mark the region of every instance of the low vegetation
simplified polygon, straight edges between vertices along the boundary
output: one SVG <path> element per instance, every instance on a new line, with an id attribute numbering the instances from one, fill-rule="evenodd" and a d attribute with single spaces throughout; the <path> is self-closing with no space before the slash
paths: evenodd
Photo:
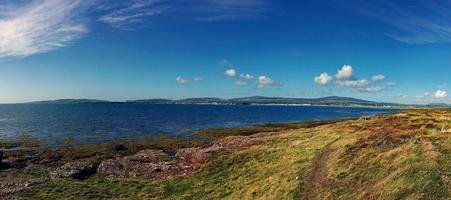
<path id="1" fill-rule="evenodd" d="M 185 176 L 169 177 L 165 179 L 115 178 L 101 174 L 96 174 L 85 180 L 65 179 L 53 179 L 16 194 L 10 198 L 27 199 L 445 199 L 451 199 L 451 110 L 410 110 L 401 113 L 362 118 L 353 120 L 322 122 L 312 122 L 301 125 L 264 125 L 266 131 L 259 131 L 254 128 L 227 130 L 209 130 L 198 133 L 203 136 L 215 139 L 231 135 L 249 135 L 241 138 L 257 138 L 261 142 L 245 147 L 230 148 L 219 154 L 215 154 L 215 158 L 200 168 L 199 172 Z M 46 167 L 35 171 L 34 176 L 47 176 Z M 200 140 L 199 143 L 181 146 L 209 146 Z"/>

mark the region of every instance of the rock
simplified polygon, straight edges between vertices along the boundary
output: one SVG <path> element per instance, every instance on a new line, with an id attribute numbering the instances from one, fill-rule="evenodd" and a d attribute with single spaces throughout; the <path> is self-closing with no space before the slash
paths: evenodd
<path id="1" fill-rule="evenodd" d="M 133 178 L 137 177 L 151 179 L 165 179 L 169 177 L 191 174 L 197 171 L 205 163 L 211 159 L 211 153 L 209 149 L 193 148 L 188 148 L 186 149 L 181 149 L 177 151 L 176 156 L 170 156 L 162 151 L 158 150 L 144 150 L 130 156 L 120 157 L 119 158 L 106 160 L 102 162 L 97 169 L 98 173 L 106 174 L 116 178 Z"/>
<path id="2" fill-rule="evenodd" d="M 212 157 L 212 153 L 210 149 L 192 148 L 186 148 L 182 149 L 179 149 L 176 154 L 176 157 L 181 160 L 189 163 L 192 164 L 198 165 L 207 163 L 211 158 Z"/>
<path id="3" fill-rule="evenodd" d="M 370 116 L 363 116 L 358 119 L 362 121 L 367 121 L 372 119 L 372 117 Z"/>
<path id="4" fill-rule="evenodd" d="M 149 149 L 145 150 L 142 150 L 135 154 L 131 156 L 127 156 L 123 158 L 123 162 L 126 164 L 135 162 L 142 163 L 156 162 L 160 161 L 167 160 L 170 158 L 168 154 L 167 154 L 161 150 L 156 150 Z"/>
<path id="5" fill-rule="evenodd" d="M 116 145 L 113 147 L 114 151 L 127 151 L 128 149 L 125 145 L 119 144 L 120 145 Z"/>
<path id="6" fill-rule="evenodd" d="M 3 158 L 3 153 L 4 152 L 0 151 L 0 164 L 2 162 Z"/>
<path id="7" fill-rule="evenodd" d="M 52 179 L 63 178 L 68 178 L 81 179 L 79 180 L 85 179 L 91 175 L 96 173 L 96 171 L 97 167 L 93 164 L 85 162 L 73 162 L 71 163 L 67 163 L 64 165 L 50 172 L 50 176 Z"/>
<path id="8" fill-rule="evenodd" d="M 171 157 L 167 154 L 160 150 L 155 150 L 149 149 L 147 150 L 143 150 L 133 155 L 114 159 L 109 159 L 101 162 L 97 170 L 100 173 L 104 174 L 108 174 L 118 178 L 128 178 L 133 177 L 152 178 L 160 176 L 159 174 L 166 173 L 171 173 L 178 170 L 178 163 L 171 161 Z"/>
<path id="9" fill-rule="evenodd" d="M 35 178 L 27 180 L 21 180 L 15 179 L 4 183 L 0 183 L 0 199 L 10 199 L 4 197 L 12 196 L 17 193 L 31 188 L 37 185 L 44 183 L 48 181 L 48 178 L 42 177 L 40 178 Z"/>
<path id="10" fill-rule="evenodd" d="M 105 174 L 109 174 L 119 178 L 125 178 L 127 177 L 127 173 L 124 169 L 124 167 L 120 162 L 118 159 L 107 159 L 109 160 L 102 161 L 98 167 L 97 170 L 98 173 Z"/>

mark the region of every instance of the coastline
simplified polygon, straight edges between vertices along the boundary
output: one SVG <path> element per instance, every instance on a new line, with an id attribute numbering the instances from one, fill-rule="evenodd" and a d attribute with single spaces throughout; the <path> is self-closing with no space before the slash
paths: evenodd
<path id="1" fill-rule="evenodd" d="M 107 189 L 105 194 L 96 194 L 104 198 L 113 198 L 116 192 L 123 192 L 134 197 L 134 191 L 142 195 L 153 195 L 157 198 L 177 199 L 175 195 L 196 197 L 196 193 L 216 197 L 222 193 L 219 186 L 226 184 L 235 189 L 231 190 L 228 197 L 233 199 L 234 194 L 246 194 L 244 199 L 252 199 L 252 185 L 257 184 L 258 188 L 262 186 L 273 188 L 273 194 L 269 194 L 264 191 L 257 191 L 257 195 L 275 195 L 274 198 L 289 195 L 302 196 L 309 192 L 318 195 L 326 195 L 322 190 L 334 191 L 342 187 L 344 183 L 364 174 L 366 170 L 383 170 L 397 167 L 389 163 L 379 166 L 369 161 L 367 156 L 378 158 L 393 159 L 398 157 L 386 157 L 388 153 L 398 152 L 399 156 L 406 159 L 421 159 L 402 168 L 420 167 L 428 173 L 435 173 L 429 162 L 443 163 L 444 176 L 451 166 L 445 163 L 450 162 L 448 152 L 451 136 L 451 110 L 408 110 L 403 112 L 350 119 L 271 125 L 248 128 L 203 130 L 197 133 L 209 139 L 196 142 L 163 137 L 157 144 L 146 141 L 125 144 L 89 145 L 64 149 L 49 149 L 35 153 L 17 154 L 18 161 L 25 165 L 0 171 L 2 179 L 13 184 L 14 188 L 23 188 L 9 194 L 36 199 L 60 196 L 70 197 L 74 189 L 95 192 L 97 187 Z M 70 178 L 52 178 L 50 174 L 63 170 L 67 163 L 92 162 L 101 171 L 81 180 Z M 378 180 L 385 177 L 400 176 L 387 171 L 380 176 L 364 178 L 361 186 L 354 185 L 355 191 L 350 193 L 332 193 L 352 198 L 360 190 L 366 191 L 366 197 L 377 194 L 377 190 L 373 191 L 373 179 Z M 422 192 L 439 198 L 448 196 L 449 183 L 437 182 L 443 179 L 424 179 L 440 185 L 439 189 L 421 191 L 405 189 L 411 193 Z M 328 189 L 323 179 L 324 173 L 331 173 L 343 178 L 337 179 L 334 187 Z M 247 180 L 246 184 L 235 185 L 232 173 L 241 176 L 252 174 L 256 178 Z M 282 188 L 275 184 L 260 182 L 269 180 L 264 175 L 274 174 L 284 183 Z M 410 148 L 427 148 L 429 160 L 421 160 L 423 153 L 418 154 Z M 140 191 L 135 189 L 149 186 L 163 189 L 163 194 L 151 190 Z M 336 169 L 312 171 L 315 165 L 322 166 L 326 164 Z M 346 162 L 355 167 L 347 170 L 341 168 L 340 162 Z M 22 180 L 7 175 L 20 173 L 22 177 L 29 177 Z M 166 187 L 181 187 L 175 192 L 165 191 Z M 205 193 L 201 187 L 212 187 L 212 193 Z M 130 166 L 122 170 L 114 168 L 117 164 Z M 432 138 L 435 143 L 430 143 L 428 138 Z M 151 160 L 140 160 L 145 156 Z M 390 189 L 390 185 L 379 190 Z M 300 160 L 294 163 L 290 160 Z M 425 182 L 418 182 L 419 186 Z M 118 186 L 125 187 L 119 190 Z M 414 177 L 418 179 L 426 177 Z"/>
<path id="2" fill-rule="evenodd" d="M 23 105 L 6 109 L 7 113 L 1 116 L 6 120 L 1 122 L 2 128 L 0 137 L 3 141 L 7 140 L 32 141 L 26 146 L 43 146 L 47 145 L 55 147 L 70 146 L 81 144 L 94 144 L 119 139 L 130 140 L 150 137 L 154 135 L 162 134 L 180 136 L 189 135 L 194 131 L 212 128 L 238 128 L 260 126 L 269 123 L 281 124 L 292 123 L 298 123 L 310 120 L 321 120 L 358 117 L 362 115 L 397 112 L 402 111 L 395 109 L 371 108 L 357 108 L 333 106 L 304 106 L 248 105 L 242 106 L 181 104 L 177 105 L 149 105 L 145 104 L 133 105 L 117 105 L 102 104 L 98 106 L 93 104 L 48 104 L 44 105 Z M 15 111 L 23 114 L 14 117 Z M 36 145 L 38 139 L 44 145 Z M 31 110 L 24 113 L 23 110 Z"/>

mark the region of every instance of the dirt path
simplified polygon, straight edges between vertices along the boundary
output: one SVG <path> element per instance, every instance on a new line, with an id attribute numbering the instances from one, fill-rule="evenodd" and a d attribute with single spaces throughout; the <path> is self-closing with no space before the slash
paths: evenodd
<path id="1" fill-rule="evenodd" d="M 332 150 L 331 149 L 327 149 L 318 155 L 314 162 L 312 170 L 309 174 L 307 178 L 308 185 L 307 186 L 304 192 L 303 198 L 304 200 L 308 200 L 317 199 L 317 191 L 318 191 L 322 188 L 327 185 L 327 168 L 326 163 L 330 156 L 332 152 Z"/>

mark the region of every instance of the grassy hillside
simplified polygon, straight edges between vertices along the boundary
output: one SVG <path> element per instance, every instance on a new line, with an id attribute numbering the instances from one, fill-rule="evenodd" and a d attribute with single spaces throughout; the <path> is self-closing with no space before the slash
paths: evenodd
<path id="1" fill-rule="evenodd" d="M 277 132 L 268 132 L 245 137 L 256 138 L 263 142 L 251 147 L 232 149 L 219 155 L 216 159 L 204 166 L 198 173 L 188 176 L 155 181 L 136 179 L 113 179 L 98 175 L 83 181 L 69 179 L 53 180 L 19 195 L 21 199 L 94 199 L 98 198 L 119 199 L 451 199 L 451 110 L 413 110 L 397 114 L 372 117 Z"/>

